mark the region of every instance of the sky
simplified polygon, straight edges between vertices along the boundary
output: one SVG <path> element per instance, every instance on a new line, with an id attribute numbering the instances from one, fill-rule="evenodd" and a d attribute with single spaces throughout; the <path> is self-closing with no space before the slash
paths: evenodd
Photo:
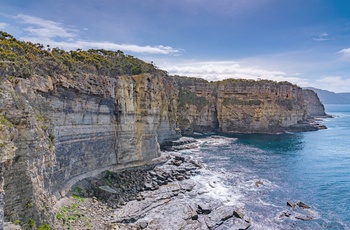
<path id="1" fill-rule="evenodd" d="M 169 74 L 204 78 L 208 80 L 219 80 L 229 78 L 268 79 L 278 81 L 289 81 L 302 87 L 314 87 L 335 92 L 350 92 L 350 0 L 197 0 L 1 0 L 0 9 L 0 30 L 8 32 L 17 39 L 62 48 L 67 50 L 98 48 L 122 51 L 148 62 L 153 62 L 156 66 L 169 72 Z"/>

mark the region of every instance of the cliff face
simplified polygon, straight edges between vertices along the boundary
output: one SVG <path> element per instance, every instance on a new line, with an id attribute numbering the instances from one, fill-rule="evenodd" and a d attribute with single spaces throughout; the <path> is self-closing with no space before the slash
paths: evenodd
<path id="1" fill-rule="evenodd" d="M 121 76 L 115 78 L 84 74 L 72 79 L 61 76 L 50 77 L 34 76 L 28 79 L 17 78 L 10 80 L 5 80 L 1 86 L 0 109 L 5 124 L 1 124 L 1 140 L 7 148 L 1 148 L 2 165 L 13 158 L 12 165 L 4 172 L 6 193 L 5 202 L 5 214 L 13 220 L 20 219 L 24 222 L 30 218 L 43 221 L 47 221 L 50 216 L 50 208 L 60 196 L 65 194 L 67 188 L 79 178 L 92 175 L 107 169 L 111 166 L 121 164 L 126 165 L 137 162 L 144 164 L 160 156 L 159 142 L 167 138 L 176 138 L 176 98 L 177 92 L 171 83 L 167 82 L 160 73 L 129 76 Z"/>
<path id="2" fill-rule="evenodd" d="M 297 122 L 304 121 L 307 115 L 320 114 L 324 109 L 315 95 L 289 83 L 278 83 L 270 81 L 228 80 L 217 82 L 209 82 L 196 78 L 172 77 L 144 62 L 122 53 L 103 50 L 75 51 L 66 52 L 55 48 L 51 51 L 44 50 L 41 46 L 18 41 L 6 33 L 0 32 L 0 205 L 0 228 L 2 227 L 3 209 L 10 220 L 20 220 L 24 224 L 30 219 L 42 222 L 54 223 L 54 216 L 51 212 L 56 200 L 65 194 L 74 183 L 83 178 L 96 175 L 104 170 L 122 167 L 140 166 L 152 162 L 160 156 L 160 144 L 178 137 L 180 129 L 184 134 L 205 133 L 215 131 L 226 133 L 238 132 L 243 133 L 275 133 L 282 132 L 292 125 L 294 130 L 298 130 Z"/>
<path id="3" fill-rule="evenodd" d="M 229 80 L 218 82 L 210 82 L 200 79 L 165 76 L 161 71 L 141 75 L 110 77 L 90 74 L 43 76 L 35 75 L 27 79 L 19 78 L 5 79 L 1 85 L 0 109 L 1 115 L 1 143 L 5 147 L 1 149 L 1 163 L 5 181 L 5 214 L 12 220 L 21 219 L 24 223 L 30 218 L 44 222 L 54 222 L 50 207 L 78 180 L 119 165 L 143 165 L 160 156 L 159 145 L 167 139 L 173 139 L 179 136 L 177 126 L 186 133 L 219 131 L 225 133 L 239 132 L 248 133 L 271 133 L 282 132 L 289 126 L 304 120 L 306 113 L 302 91 L 299 87 L 286 83 L 279 83 L 268 81 L 261 82 L 241 80 Z"/>
<path id="4" fill-rule="evenodd" d="M 325 114 L 325 109 L 318 96 L 317 93 L 312 90 L 308 89 L 303 89 L 303 95 L 306 107 L 308 117 L 318 117 L 327 116 L 326 112 Z"/>
<path id="5" fill-rule="evenodd" d="M 178 120 L 180 129 L 186 134 L 190 134 L 194 132 L 208 132 L 217 131 L 225 133 L 232 133 L 236 132 L 245 133 L 275 133 L 282 132 L 292 125 L 296 124 L 301 121 L 305 120 L 306 112 L 303 96 L 303 92 L 301 88 L 286 82 L 261 81 L 243 80 L 233 80 L 233 79 L 217 82 L 208 82 L 201 79 L 178 77 L 174 77 L 179 86 L 179 115 Z"/>

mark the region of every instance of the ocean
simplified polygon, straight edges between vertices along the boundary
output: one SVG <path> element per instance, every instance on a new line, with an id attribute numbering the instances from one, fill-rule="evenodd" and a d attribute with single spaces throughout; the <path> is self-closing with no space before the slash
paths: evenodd
<path id="1" fill-rule="evenodd" d="M 251 229 L 350 229 L 350 105 L 325 105 L 327 113 L 335 117 L 321 120 L 329 129 L 312 132 L 296 133 L 290 133 L 278 135 L 235 135 L 223 137 L 217 137 L 214 142 L 209 137 L 199 138 L 200 143 L 199 150 L 189 151 L 184 151 L 183 154 L 191 154 L 202 159 L 209 169 L 217 174 L 217 182 L 223 185 L 214 195 L 234 204 L 251 220 Z M 294 203 L 301 201 L 312 208 L 304 209 L 297 206 L 293 209 L 287 205 L 287 201 Z"/>

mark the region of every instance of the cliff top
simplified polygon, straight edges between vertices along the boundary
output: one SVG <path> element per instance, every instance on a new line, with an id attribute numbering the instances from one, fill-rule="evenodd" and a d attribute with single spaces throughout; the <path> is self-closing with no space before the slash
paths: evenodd
<path id="1" fill-rule="evenodd" d="M 41 43 L 34 44 L 30 42 L 19 41 L 6 32 L 0 31 L 0 78 L 9 77 L 14 77 L 27 78 L 35 74 L 47 76 L 61 75 L 70 76 L 75 74 L 88 73 L 96 74 L 104 76 L 133 75 L 144 73 L 152 73 L 159 70 L 152 64 L 148 63 L 129 55 L 125 55 L 122 51 L 112 51 L 101 49 L 94 49 L 84 50 L 78 49 L 74 51 L 66 51 L 59 48 L 44 47 Z"/>
<path id="2" fill-rule="evenodd" d="M 166 76 L 166 72 L 159 69 L 151 63 L 147 63 L 139 59 L 129 55 L 125 55 L 121 50 L 113 51 L 101 49 L 77 50 L 66 51 L 59 48 L 52 48 L 38 43 L 34 44 L 30 42 L 19 41 L 9 34 L 0 30 L 0 78 L 10 78 L 14 77 L 27 78 L 34 75 L 49 76 L 53 76 L 62 75 L 66 77 L 74 79 L 83 74 L 94 74 L 100 76 L 114 77 L 124 75 L 135 75 L 145 73 L 159 73 Z M 172 76 L 176 78 L 179 85 L 183 85 L 206 83 L 214 84 L 225 83 L 243 84 L 249 86 L 262 83 L 267 85 L 272 84 L 277 84 L 297 86 L 288 82 L 278 82 L 270 80 L 229 79 L 218 81 L 208 81 L 200 78 L 179 76 Z"/>

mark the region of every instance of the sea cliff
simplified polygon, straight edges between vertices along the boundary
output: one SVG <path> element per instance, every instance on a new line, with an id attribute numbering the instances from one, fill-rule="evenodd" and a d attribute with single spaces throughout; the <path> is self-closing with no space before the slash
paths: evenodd
<path id="1" fill-rule="evenodd" d="M 117 171 L 124 168 L 158 164 L 161 160 L 160 146 L 170 139 L 179 138 L 181 130 L 183 134 L 215 132 L 230 133 L 234 132 L 253 133 L 277 133 L 286 131 L 290 127 L 306 121 L 306 116 L 314 114 L 305 103 L 305 98 L 301 88 L 286 82 L 239 80 L 228 80 L 217 82 L 208 82 L 201 79 L 172 76 L 148 63 L 123 53 L 103 50 L 75 51 L 68 52 L 55 48 L 51 50 L 45 49 L 41 45 L 18 41 L 9 34 L 2 32 L 0 38 L 1 69 L 0 74 L 0 130 L 1 158 L 0 210 L 3 210 L 7 220 L 39 224 L 56 222 L 51 207 L 65 195 L 74 183 L 84 178 L 94 176 L 105 170 Z M 312 110 L 322 109 L 320 105 L 315 104 Z"/>
<path id="2" fill-rule="evenodd" d="M 289 130 L 292 126 L 294 131 L 308 131 L 318 129 L 313 126 L 305 122 L 308 116 L 315 116 L 320 114 L 324 114 L 324 108 L 316 95 L 288 82 L 279 82 L 264 80 L 259 81 L 240 79 L 231 79 L 215 82 L 209 82 L 202 79 L 182 77 L 173 77 L 179 86 L 178 121 L 179 127 L 183 134 L 191 135 L 196 132 L 203 133 L 217 132 L 226 133 L 282 133 Z M 303 126 L 298 124 L 303 122 Z"/>

